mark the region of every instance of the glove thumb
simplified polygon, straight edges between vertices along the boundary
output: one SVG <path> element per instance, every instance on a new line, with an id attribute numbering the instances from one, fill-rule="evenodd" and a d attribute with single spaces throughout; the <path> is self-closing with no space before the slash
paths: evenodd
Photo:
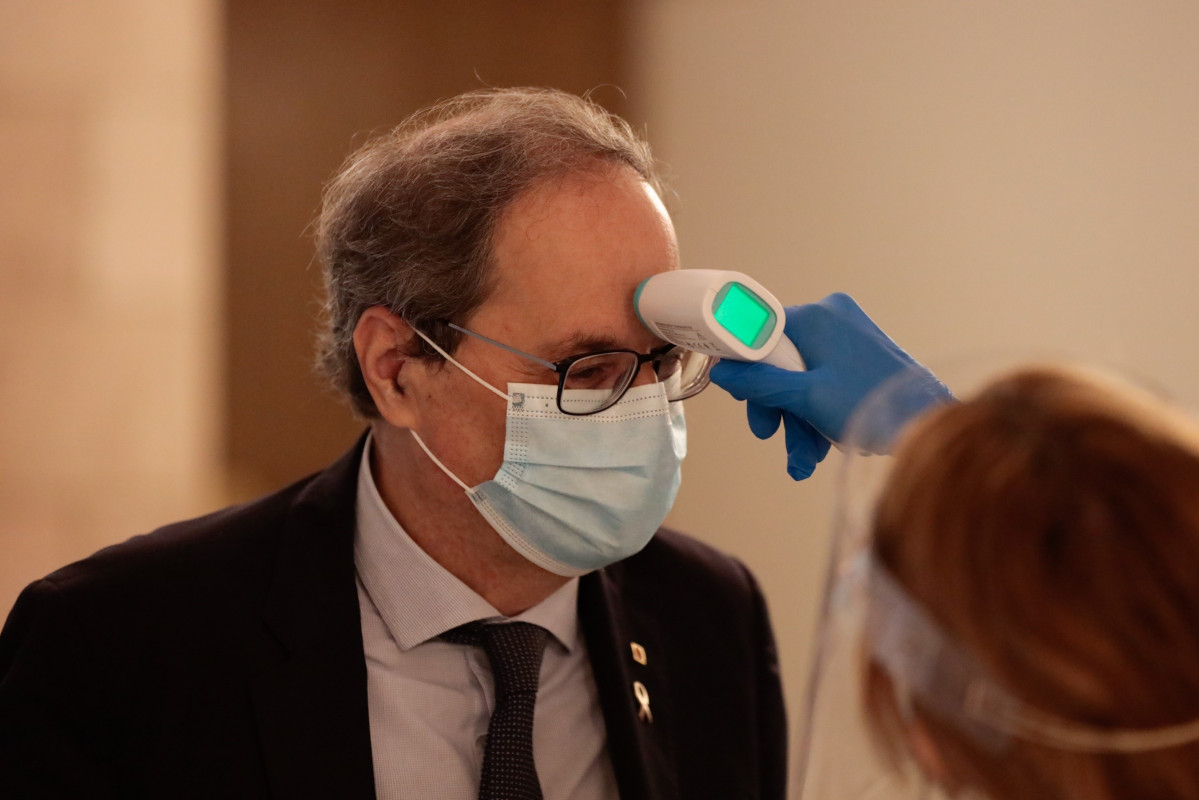
<path id="1" fill-rule="evenodd" d="M 748 422 L 752 433 L 759 439 L 768 439 L 776 433 L 782 420 L 782 411 L 750 401 L 748 401 L 746 408 Z"/>

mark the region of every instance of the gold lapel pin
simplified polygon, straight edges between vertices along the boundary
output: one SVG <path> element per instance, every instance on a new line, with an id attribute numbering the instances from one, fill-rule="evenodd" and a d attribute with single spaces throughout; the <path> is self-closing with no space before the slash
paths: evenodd
<path id="1" fill-rule="evenodd" d="M 633 684 L 634 693 L 640 705 L 638 713 L 638 718 L 648 723 L 653 723 L 653 717 L 649 703 L 649 694 L 647 689 L 644 684 L 636 680 Z"/>
<path id="2" fill-rule="evenodd" d="M 647 656 L 646 651 L 643 646 L 636 642 L 630 642 L 630 646 L 632 654 L 633 660 L 639 664 L 643 665 L 647 665 Z"/>

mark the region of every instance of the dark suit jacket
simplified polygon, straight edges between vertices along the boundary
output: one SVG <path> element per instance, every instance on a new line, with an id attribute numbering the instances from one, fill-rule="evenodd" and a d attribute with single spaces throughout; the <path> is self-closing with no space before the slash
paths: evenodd
<path id="1" fill-rule="evenodd" d="M 55 572 L 24 590 L 0 635 L 0 797 L 374 798 L 366 681 L 352 549 L 355 493 L 361 443 L 329 469 L 269 497 L 129 540 Z M 785 795 L 785 719 L 774 644 L 762 596 L 749 572 L 736 561 L 678 533 L 662 529 L 641 553 L 580 580 L 579 612 L 603 708 L 612 761 L 623 800 L 781 798 Z M 648 688 L 652 722 L 639 718 L 634 681 Z M 646 665 L 634 660 L 630 642 L 644 646 Z"/>

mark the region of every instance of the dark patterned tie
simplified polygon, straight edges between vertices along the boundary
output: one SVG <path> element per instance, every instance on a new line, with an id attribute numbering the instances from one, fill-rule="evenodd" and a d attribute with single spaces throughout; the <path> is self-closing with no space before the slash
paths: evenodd
<path id="1" fill-rule="evenodd" d="M 548 632 L 539 626 L 527 623 L 488 624 L 473 622 L 448 631 L 440 637 L 450 642 L 483 647 L 490 661 L 495 685 L 495 706 L 489 723 L 478 800 L 542 800 L 542 793 L 534 762 L 532 736 L 535 704 L 541 663 Z"/>

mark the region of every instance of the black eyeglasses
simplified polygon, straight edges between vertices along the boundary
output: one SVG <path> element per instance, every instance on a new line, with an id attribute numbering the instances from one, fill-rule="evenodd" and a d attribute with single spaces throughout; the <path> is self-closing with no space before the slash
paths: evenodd
<path id="1" fill-rule="evenodd" d="M 612 406 L 625 395 L 643 364 L 651 363 L 658 381 L 665 385 L 667 401 L 678 401 L 693 396 L 706 388 L 710 381 L 709 372 L 717 358 L 669 344 L 645 354 L 623 349 L 577 355 L 555 362 L 548 361 L 452 323 L 446 323 L 453 329 L 542 365 L 558 374 L 557 406 L 564 414 L 580 416 L 595 414 Z"/>

